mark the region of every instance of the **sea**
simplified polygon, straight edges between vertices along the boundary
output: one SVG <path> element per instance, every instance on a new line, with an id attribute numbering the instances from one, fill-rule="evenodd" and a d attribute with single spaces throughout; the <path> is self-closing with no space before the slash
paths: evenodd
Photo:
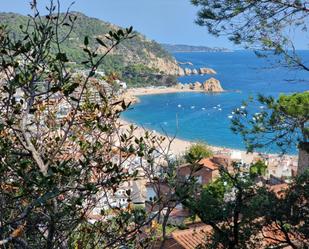
<path id="1" fill-rule="evenodd" d="M 288 67 L 282 64 L 278 63 L 279 58 L 274 56 L 262 57 L 257 57 L 253 51 L 236 51 L 232 52 L 213 52 L 175 53 L 174 55 L 178 62 L 191 62 L 194 66 L 186 65 L 182 65 L 182 67 L 194 68 L 209 67 L 217 71 L 217 75 L 196 75 L 181 77 L 177 80 L 181 83 L 192 83 L 196 81 L 203 82 L 213 76 L 220 81 L 223 88 L 228 91 L 221 93 L 175 93 L 155 95 L 139 96 L 141 101 L 122 114 L 123 119 L 152 130 L 186 140 L 196 142 L 203 142 L 211 145 L 244 150 L 245 145 L 240 135 L 234 134 L 231 130 L 231 118 L 233 110 L 242 106 L 243 101 L 247 101 L 250 97 L 255 97 L 260 94 L 277 98 L 281 94 L 290 94 L 309 90 L 309 73 L 300 69 Z M 273 146 L 271 147 L 263 148 L 261 152 L 270 153 L 279 153 L 280 149 Z M 309 62 L 309 51 L 297 51 L 304 62 Z M 256 103 L 247 107 L 255 111 L 262 107 Z M 297 148 L 292 146 L 289 152 L 291 154 L 296 154 Z"/>

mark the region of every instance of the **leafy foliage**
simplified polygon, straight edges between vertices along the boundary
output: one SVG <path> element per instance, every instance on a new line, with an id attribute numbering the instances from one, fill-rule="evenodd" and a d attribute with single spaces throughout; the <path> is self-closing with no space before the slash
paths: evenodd
<path id="1" fill-rule="evenodd" d="M 127 190 L 124 197 L 128 203 L 128 207 L 120 207 L 109 203 L 117 191 L 124 185 L 139 178 L 139 171 L 127 167 L 133 155 L 152 166 L 151 176 L 155 176 L 158 165 L 154 158 L 154 152 L 158 144 L 162 147 L 162 138 L 148 133 L 137 138 L 134 134 L 136 128 L 132 126 L 125 130 L 118 120 L 121 112 L 130 106 L 119 98 L 112 85 L 107 82 L 103 82 L 94 77 L 109 53 L 124 42 L 136 36 L 132 28 L 107 30 L 103 40 L 93 36 L 98 30 L 103 31 L 103 27 L 91 27 L 97 22 L 91 19 L 84 38 L 76 37 L 76 44 L 69 34 L 76 35 L 75 28 L 90 19 L 78 20 L 76 14 L 58 12 L 52 0 L 46 16 L 41 16 L 34 0 L 32 6 L 35 15 L 27 17 L 18 16 L 17 20 L 26 22 L 15 35 L 5 26 L 0 27 L 0 175 L 0 246 L 6 248 L 116 248 L 123 246 L 140 248 L 150 240 L 141 238 L 150 222 L 161 214 L 160 210 L 152 216 L 147 215 L 144 209 L 132 209 L 132 190 Z M 70 70 L 72 55 L 66 51 L 68 40 L 79 48 L 83 66 L 89 69 L 85 75 L 75 74 Z M 163 209 L 172 202 L 166 198 L 163 204 L 159 195 L 158 201 L 153 204 Z M 89 224 L 91 213 L 95 208 L 99 209 L 95 224 Z M 12 18 L 11 22 L 17 16 L 9 14 Z"/>
<path id="2" fill-rule="evenodd" d="M 276 1 L 272 0 L 260 1 L 216 0 L 190 0 L 194 5 L 200 7 L 196 23 L 202 26 L 206 26 L 211 34 L 218 36 L 223 34 L 228 36 L 235 44 L 243 44 L 248 48 L 253 48 L 257 50 L 259 55 L 268 55 L 262 50 L 272 50 L 274 54 L 278 54 L 283 55 L 287 63 L 292 66 L 309 71 L 308 67 L 296 53 L 293 43 L 293 34 L 288 31 L 296 29 L 302 31 L 305 36 L 307 30 L 308 18 L 308 2 L 300 0 L 294 1 L 288 1 L 282 0 Z"/>
<path id="3" fill-rule="evenodd" d="M 213 153 L 209 147 L 205 144 L 201 143 L 192 144 L 184 156 L 187 162 L 191 163 L 195 163 L 204 158 L 208 158 L 212 156 L 213 154 Z"/>
<path id="4" fill-rule="evenodd" d="M 285 152 L 294 144 L 307 143 L 308 139 L 309 101 L 309 95 L 308 91 L 303 93 L 298 93 L 290 95 L 281 95 L 277 101 L 272 97 L 265 97 L 261 95 L 258 98 L 258 103 L 264 108 L 255 114 L 251 114 L 245 109 L 239 109 L 235 110 L 235 114 L 236 114 L 232 120 L 232 129 L 234 132 L 242 135 L 247 146 L 247 151 L 252 151 L 257 148 L 261 148 L 265 146 L 273 146 L 274 144 L 280 147 Z M 250 100 L 251 103 L 254 100 Z"/>

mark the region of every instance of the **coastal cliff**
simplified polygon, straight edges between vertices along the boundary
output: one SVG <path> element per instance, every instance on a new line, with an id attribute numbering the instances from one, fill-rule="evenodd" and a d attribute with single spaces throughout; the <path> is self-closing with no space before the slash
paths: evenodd
<path id="1" fill-rule="evenodd" d="M 152 40 L 147 39 L 144 35 L 138 32 L 134 32 L 135 37 L 122 42 L 107 55 L 102 65 L 98 70 L 107 75 L 112 73 L 118 77 L 122 81 L 126 82 L 129 87 L 160 86 L 171 86 L 177 84 L 177 77 L 201 74 L 216 74 L 216 71 L 210 68 L 193 68 L 193 64 L 187 63 L 191 68 L 182 68 L 175 58 L 158 43 Z M 83 37 L 89 36 L 89 46 L 93 49 L 97 49 L 98 54 L 105 54 L 106 48 L 97 44 L 94 39 L 99 38 L 106 42 L 106 34 L 111 30 L 117 30 L 122 28 L 113 24 L 94 18 L 89 17 L 78 12 L 69 13 L 76 17 L 76 22 L 68 40 L 61 44 L 61 48 L 66 55 L 70 62 L 72 67 L 78 70 L 85 69 L 81 62 L 86 61 L 86 54 L 83 50 Z M 29 21 L 29 17 L 13 13 L 0 13 L 0 24 L 8 27 L 11 35 L 18 39 L 23 39 L 23 34 L 20 29 L 20 25 L 27 26 L 27 22 Z M 61 27 L 61 34 L 68 34 L 69 28 L 65 26 Z"/>

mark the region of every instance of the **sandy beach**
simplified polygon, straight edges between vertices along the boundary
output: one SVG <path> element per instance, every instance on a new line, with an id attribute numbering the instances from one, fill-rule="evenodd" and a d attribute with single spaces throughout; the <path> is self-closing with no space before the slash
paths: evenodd
<path id="1" fill-rule="evenodd" d="M 176 155 L 180 155 L 184 153 L 192 144 L 192 142 L 184 140 L 178 139 L 179 138 L 174 138 L 168 137 L 170 138 L 166 139 L 162 145 L 162 147 L 167 147 L 168 145 L 168 141 L 172 139 L 173 139 L 173 143 L 172 141 L 170 148 L 170 152 Z M 157 131 L 147 129 L 143 127 L 137 125 L 133 123 L 137 128 L 134 135 L 138 137 L 143 135 L 146 131 L 152 132 L 158 135 L 166 137 L 168 136 L 162 134 Z M 119 120 L 121 124 L 123 129 L 128 129 L 129 127 L 132 123 L 129 122 L 123 119 L 121 119 Z"/>
<path id="2" fill-rule="evenodd" d="M 176 155 L 183 155 L 190 146 L 197 142 L 184 140 L 176 137 L 169 137 L 161 131 L 156 131 L 147 129 L 143 127 L 137 125 L 133 123 L 137 128 L 134 135 L 138 137 L 142 136 L 147 131 L 152 132 L 158 135 L 163 136 L 167 138 L 161 145 L 164 149 L 169 145 L 169 141 L 174 140 L 170 145 L 170 152 Z M 241 159 L 245 163 L 251 163 L 256 159 L 261 157 L 261 154 L 256 152 L 252 153 L 247 153 L 246 151 L 242 150 L 235 149 L 208 145 L 211 150 L 216 154 L 229 155 L 237 159 Z M 119 119 L 123 129 L 128 129 L 131 123 L 123 119 Z M 264 154 L 264 156 L 271 158 L 283 158 L 278 154 Z M 284 158 L 289 158 L 293 160 L 297 160 L 296 156 L 285 155 Z"/>
<path id="3" fill-rule="evenodd" d="M 146 88 L 131 88 L 127 90 L 127 94 L 135 96 L 147 95 L 162 94 L 174 93 L 191 92 L 203 92 L 207 93 L 203 90 L 197 90 L 186 88 L 188 89 L 182 89 L 174 87 L 148 87 Z"/>
<path id="4" fill-rule="evenodd" d="M 161 87 L 151 87 L 131 88 L 127 89 L 123 96 L 122 96 L 127 103 L 129 103 L 129 102 L 133 104 L 137 103 L 140 101 L 138 97 L 140 96 L 147 95 L 167 94 L 178 93 L 195 93 L 193 92 L 200 93 L 210 93 L 202 89 L 178 88 L 173 86 L 169 87 L 165 87 L 163 86 Z M 215 93 L 217 92 L 212 92 Z"/>

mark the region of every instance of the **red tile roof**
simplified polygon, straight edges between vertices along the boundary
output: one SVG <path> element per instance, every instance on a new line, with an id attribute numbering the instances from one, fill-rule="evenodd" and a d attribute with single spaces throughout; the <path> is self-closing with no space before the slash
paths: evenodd
<path id="1" fill-rule="evenodd" d="M 182 247 L 179 248 L 188 249 L 194 249 L 200 246 L 205 244 L 207 236 L 211 235 L 212 231 L 212 227 L 204 224 L 199 223 L 196 227 L 184 230 L 179 230 L 172 233 L 172 239 L 177 242 L 178 245 Z M 260 233 L 262 242 L 261 248 L 267 248 L 271 246 L 282 246 L 279 248 L 292 249 L 282 241 L 285 241 L 284 234 L 277 228 L 275 224 L 263 227 L 261 234 Z M 297 237 L 296 239 L 297 234 L 290 234 L 290 239 L 297 241 L 305 241 L 306 238 Z M 280 239 L 282 242 L 284 243 L 280 243 Z M 177 246 L 172 248 L 178 248 Z"/>
<path id="2" fill-rule="evenodd" d="M 218 170 L 220 166 L 214 162 L 213 161 L 212 159 L 208 158 L 203 158 L 205 159 L 201 159 L 199 162 L 200 165 L 207 168 L 211 170 Z"/>
<path id="3" fill-rule="evenodd" d="M 172 233 L 172 238 L 180 245 L 185 249 L 194 249 L 198 246 L 204 243 L 206 235 L 211 233 L 212 228 L 210 227 L 212 226 L 205 225 L 201 225 L 194 228 L 183 230 L 176 231 Z"/>

